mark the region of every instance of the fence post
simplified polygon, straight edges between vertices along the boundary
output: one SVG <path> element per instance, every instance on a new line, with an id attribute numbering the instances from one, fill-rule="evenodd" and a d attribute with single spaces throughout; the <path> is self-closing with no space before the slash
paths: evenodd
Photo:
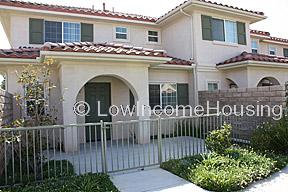
<path id="1" fill-rule="evenodd" d="M 288 81 L 286 82 L 285 83 L 285 96 L 286 100 L 285 103 L 286 101 L 285 106 L 285 113 L 284 111 L 285 115 L 288 115 Z"/>
<path id="2" fill-rule="evenodd" d="M 107 173 L 107 158 L 106 154 L 107 146 L 107 141 L 106 128 L 105 128 L 103 120 L 100 121 L 101 125 L 101 147 L 102 151 L 101 149 L 102 159 L 102 171 L 103 173 Z"/>
<path id="3" fill-rule="evenodd" d="M 159 116 L 158 121 L 158 126 L 157 124 L 158 128 L 158 159 L 160 165 L 162 162 L 162 140 L 161 125 L 161 119 Z"/>

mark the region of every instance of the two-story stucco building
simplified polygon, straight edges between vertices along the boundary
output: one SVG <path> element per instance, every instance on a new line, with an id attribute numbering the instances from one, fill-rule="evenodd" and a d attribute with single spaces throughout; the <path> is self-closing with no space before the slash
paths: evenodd
<path id="1" fill-rule="evenodd" d="M 0 16 L 2 24 L 12 48 L 8 50 L 0 50 L 0 71 L 6 75 L 6 89 L 11 93 L 24 93 L 24 88 L 17 84 L 16 70 L 20 71 L 27 64 L 40 64 L 47 58 L 53 58 L 55 62 L 51 79 L 57 88 L 51 91 L 50 104 L 58 109 L 58 124 L 67 124 L 99 121 L 101 118 L 95 112 L 97 105 L 96 101 L 100 101 L 104 110 L 111 105 L 126 105 L 138 101 L 142 104 L 151 106 L 160 105 L 193 105 L 197 104 L 198 90 L 210 90 L 227 89 L 237 87 L 241 88 L 262 86 L 276 84 L 284 84 L 288 79 L 287 56 L 288 40 L 270 37 L 270 33 L 250 30 L 250 25 L 266 18 L 264 13 L 220 4 L 204 0 L 189 0 L 159 18 L 101 10 L 50 5 L 7 0 L 0 0 Z M 78 101 L 87 101 L 91 106 L 92 115 L 85 118 L 76 116 L 72 110 L 74 105 Z M 116 121 L 122 117 L 107 117 L 104 121 Z M 71 135 L 72 130 L 67 130 L 65 134 L 66 138 Z M 63 96 L 64 101 L 60 100 Z"/>

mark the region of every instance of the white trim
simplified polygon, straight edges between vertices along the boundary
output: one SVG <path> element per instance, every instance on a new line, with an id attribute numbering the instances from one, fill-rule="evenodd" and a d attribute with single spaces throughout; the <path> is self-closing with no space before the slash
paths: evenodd
<path id="1" fill-rule="evenodd" d="M 9 63 L 9 65 L 11 65 L 10 63 L 13 62 L 13 64 L 24 64 L 28 63 L 26 64 L 37 63 L 35 64 L 39 63 L 40 59 L 39 61 L 39 58 L 34 59 L 30 59 L 16 58 L 0 58 L 0 64 L 5 64 Z"/>
<path id="2" fill-rule="evenodd" d="M 270 62 L 254 61 L 241 61 L 243 62 L 238 62 L 229 64 L 225 64 L 217 66 L 218 69 L 224 69 L 222 70 L 235 68 L 248 67 L 250 66 L 255 67 L 262 67 L 279 68 L 288 68 L 288 63 L 282 63 Z"/>
<path id="3" fill-rule="evenodd" d="M 156 23 L 152 21 L 150 22 L 146 21 L 142 21 L 129 19 L 116 18 L 110 17 L 101 16 L 97 16 L 82 14 L 71 13 L 54 11 L 39 10 L 33 9 L 16 7 L 10 6 L 0 5 L 0 9 L 10 10 L 17 11 L 30 12 L 34 13 L 47 14 L 53 15 L 70 16 L 78 17 L 82 18 L 86 18 L 103 20 L 116 21 L 120 22 L 135 23 L 149 25 L 156 25 Z"/>
<path id="4" fill-rule="evenodd" d="M 94 53 L 82 53 L 66 52 L 46 51 L 41 51 L 41 56 L 53 56 L 54 59 L 58 58 L 61 59 L 76 60 L 74 59 L 88 60 L 92 60 L 111 61 L 115 61 L 140 62 L 144 62 L 148 64 L 154 64 L 152 63 L 161 64 L 166 63 L 166 62 L 171 60 L 171 58 L 163 57 L 144 56 L 126 55 L 118 55 Z"/>
<path id="5" fill-rule="evenodd" d="M 130 42 L 130 28 L 126 26 L 120 26 L 120 25 L 118 26 L 114 25 L 113 28 L 113 40 L 117 42 Z M 116 38 L 116 34 L 125 34 L 127 37 L 127 39 L 118 39 Z M 127 32 L 128 33 L 122 33 L 116 32 L 117 27 L 118 28 L 126 28 Z"/>
<path id="6" fill-rule="evenodd" d="M 220 85 L 221 81 L 219 80 L 206 80 L 206 90 L 209 91 L 208 88 L 209 88 L 208 84 L 211 83 L 216 83 L 217 85 L 217 90 L 222 90 L 221 89 Z M 216 90 L 212 90 L 215 91 L 216 91 Z"/>
<path id="7" fill-rule="evenodd" d="M 149 29 L 147 30 L 146 31 L 146 44 L 159 45 L 160 45 L 162 41 L 161 36 L 161 31 L 159 30 Z M 158 41 L 157 42 L 149 41 L 149 37 L 157 37 L 158 39 Z M 156 32 L 158 33 L 158 36 L 155 36 L 149 35 L 149 31 Z"/>
<path id="8" fill-rule="evenodd" d="M 277 48 L 275 46 L 269 45 L 268 46 L 268 54 L 271 56 L 276 56 L 277 54 Z M 275 49 L 275 54 L 271 54 L 271 49 L 274 49 Z M 274 50 L 273 50 L 273 51 L 274 51 Z"/>
<path id="9" fill-rule="evenodd" d="M 179 65 L 163 64 L 158 64 L 160 65 L 153 66 L 150 68 L 157 69 L 172 69 L 187 70 L 191 70 L 195 69 L 196 65 L 194 64 L 190 65 L 192 66 L 184 65 Z"/>
<path id="10" fill-rule="evenodd" d="M 286 45 L 287 47 L 288 43 L 288 42 L 282 42 L 274 40 L 267 39 L 263 39 L 262 41 L 268 43 L 270 43 L 282 45 Z"/>

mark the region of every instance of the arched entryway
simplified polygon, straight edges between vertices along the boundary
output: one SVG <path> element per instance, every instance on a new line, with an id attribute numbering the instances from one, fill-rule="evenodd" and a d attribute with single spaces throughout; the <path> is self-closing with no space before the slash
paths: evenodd
<path id="1" fill-rule="evenodd" d="M 279 81 L 275 78 L 273 77 L 264 77 L 266 78 L 262 78 L 259 82 L 257 86 L 258 87 L 273 86 L 280 85 Z"/>
<path id="2" fill-rule="evenodd" d="M 84 116 L 77 116 L 77 124 L 90 123 L 96 123 L 101 121 L 107 122 L 124 121 L 137 119 L 136 115 L 131 116 L 132 108 L 136 103 L 134 103 L 138 100 L 138 96 L 135 90 L 131 84 L 120 77 L 116 75 L 102 75 L 93 78 L 86 82 L 80 90 L 75 101 L 80 102 L 85 101 L 89 106 L 89 113 Z M 101 139 L 100 131 L 100 127 L 88 127 L 81 129 L 79 133 L 80 143 L 84 143 L 88 140 L 92 140 L 96 141 Z M 121 105 L 122 107 L 131 111 L 125 114 L 121 111 L 116 115 L 117 111 L 116 112 L 114 107 L 113 113 L 115 116 L 111 116 L 109 113 L 110 106 L 116 106 L 121 109 Z M 108 132 L 107 135 L 108 139 L 113 139 L 118 138 L 122 135 L 113 132 L 113 133 Z M 128 135 L 127 133 L 123 133 L 123 135 Z M 124 130 L 125 132 L 128 130 Z"/>

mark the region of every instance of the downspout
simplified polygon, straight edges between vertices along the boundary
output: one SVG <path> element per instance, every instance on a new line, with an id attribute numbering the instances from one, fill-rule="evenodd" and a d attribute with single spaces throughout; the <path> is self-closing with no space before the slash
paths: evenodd
<path id="1" fill-rule="evenodd" d="M 198 66 L 196 58 L 195 39 L 195 33 L 193 25 L 194 21 L 193 20 L 193 16 L 187 13 L 181 8 L 180 11 L 182 14 L 190 18 L 190 28 L 191 36 L 190 34 L 191 50 L 191 59 L 193 58 L 195 64 L 195 68 L 193 69 L 194 87 L 194 105 L 197 106 L 199 102 L 198 95 L 198 77 L 197 73 L 198 69 Z"/>

